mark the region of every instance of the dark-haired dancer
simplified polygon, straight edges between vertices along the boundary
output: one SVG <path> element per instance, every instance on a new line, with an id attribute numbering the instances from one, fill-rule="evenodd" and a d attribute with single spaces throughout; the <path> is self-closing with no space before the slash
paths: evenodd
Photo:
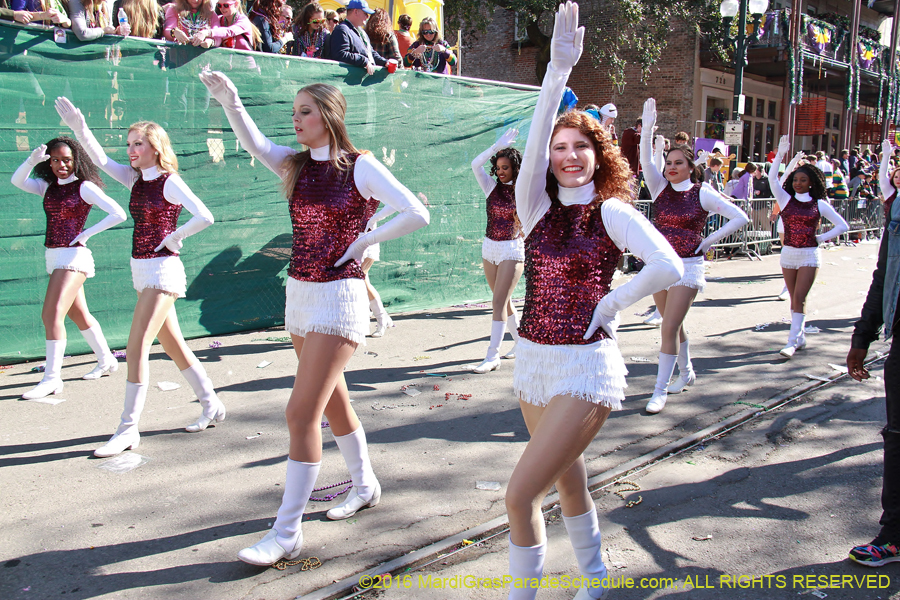
<path id="1" fill-rule="evenodd" d="M 138 446 L 140 439 L 138 423 L 145 404 L 149 379 L 149 353 L 154 339 L 158 339 L 167 355 L 171 357 L 197 396 L 202 408 L 201 417 L 185 429 L 189 432 L 204 431 L 210 423 L 224 421 L 226 413 L 203 366 L 186 344 L 177 319 L 175 300 L 186 295 L 186 274 L 179 256 L 185 238 L 201 231 L 213 223 L 213 216 L 177 173 L 178 162 L 166 131 L 156 123 L 145 121 L 133 123 L 128 130 L 127 143 L 128 165 L 122 165 L 110 159 L 89 129 L 82 113 L 65 96 L 56 100 L 56 108 L 62 119 L 74 132 L 95 164 L 131 191 L 129 209 L 134 222 L 131 265 L 133 286 L 138 295 L 126 349 L 128 371 L 123 412 L 116 432 L 106 444 L 94 451 L 96 457 L 109 457 Z M 181 227 L 176 226 L 183 207 L 194 216 Z"/>
<path id="2" fill-rule="evenodd" d="M 718 241 L 734 233 L 749 222 L 747 215 L 709 185 L 702 183 L 702 172 L 695 166 L 692 150 L 686 146 L 675 146 L 666 153 L 663 175 L 657 168 L 653 158 L 650 140 L 648 136 L 640 142 L 641 161 L 644 177 L 656 209 L 654 224 L 679 255 L 684 265 L 684 275 L 681 280 L 668 288 L 653 294 L 656 307 L 662 313 L 661 342 L 657 380 L 652 396 L 646 407 L 647 413 L 659 413 L 665 405 L 668 393 L 679 393 L 694 382 L 696 377 L 690 360 L 689 339 L 682 324 L 696 295 L 705 288 L 704 255 Z M 642 120 L 648 131 L 653 131 L 657 117 L 655 100 L 649 97 L 644 104 Z M 710 212 L 721 215 L 729 221 L 704 239 L 702 235 Z M 676 362 L 679 368 L 679 378 L 670 385 Z"/>
<path id="3" fill-rule="evenodd" d="M 288 273 L 285 327 L 290 333 L 298 360 L 298 369 L 286 411 L 290 440 L 284 495 L 273 528 L 256 544 L 238 552 L 239 559 L 255 565 L 272 565 L 282 558 L 293 559 L 302 551 L 301 519 L 318 475 L 322 454 L 321 421 L 324 412 L 354 484 L 346 500 L 326 513 L 331 520 L 346 519 L 362 508 L 376 506 L 382 491 L 370 462 L 364 430 L 350 402 L 343 370 L 368 331 L 366 289 L 360 263 L 368 246 L 405 235 L 428 224 L 428 210 L 370 153 L 359 153 L 350 140 L 345 126 L 346 100 L 337 87 L 316 82 L 301 89 L 294 99 L 292 120 L 297 142 L 309 148 L 301 153 L 290 147 L 276 145 L 259 130 L 242 103 L 234 84 L 221 72 L 203 72 L 199 77 L 222 106 L 242 147 L 280 178 L 288 198 L 293 232 L 293 247 Z M 371 214 L 368 209 L 376 198 L 395 208 L 399 214 L 384 225 L 361 235 Z"/>
<path id="4" fill-rule="evenodd" d="M 882 158 L 879 167 L 879 184 L 884 201 L 885 229 L 891 220 L 891 211 L 892 205 L 895 200 L 900 189 L 900 167 L 891 168 L 891 158 L 893 154 L 893 146 L 889 139 L 885 139 L 882 143 Z"/>
<path id="5" fill-rule="evenodd" d="M 518 318 L 511 300 L 512 294 L 522 274 L 525 255 L 521 226 L 516 216 L 515 195 L 515 184 L 521 163 L 521 155 L 517 149 L 510 148 L 519 132 L 515 129 L 510 129 L 502 135 L 498 141 L 472 161 L 473 172 L 486 197 L 487 227 L 482 248 L 483 266 L 488 283 L 493 294 L 492 305 L 492 321 L 490 341 L 486 357 L 482 363 L 472 370 L 476 373 L 485 373 L 497 369 L 500 364 L 500 346 L 507 327 L 514 340 L 518 341 Z M 515 358 L 515 347 L 504 358 Z M 485 166 L 489 161 L 491 165 L 490 175 L 486 171 Z"/>
<path id="6" fill-rule="evenodd" d="M 773 192 L 778 203 L 784 229 L 784 242 L 781 253 L 780 261 L 791 302 L 791 327 L 787 345 L 779 353 L 786 358 L 791 358 L 796 350 L 806 348 L 805 332 L 806 298 L 815 280 L 821 261 L 818 245 L 841 235 L 849 230 L 847 223 L 826 200 L 826 187 L 824 173 L 812 164 L 803 164 L 794 171 L 786 174 L 783 186 L 772 186 Z M 783 158 L 790 149 L 789 136 L 782 136 L 769 173 L 770 181 L 778 181 L 778 172 Z M 834 225 L 829 231 L 816 235 L 822 216 Z"/>
<path id="7" fill-rule="evenodd" d="M 42 317 L 46 334 L 46 363 L 43 378 L 36 387 L 23 395 L 23 399 L 39 399 L 62 391 L 61 369 L 67 341 L 64 320 L 67 315 L 74 322 L 97 357 L 99 364 L 82 378 L 92 380 L 118 369 L 117 361 L 111 352 L 98 322 L 89 312 L 83 288 L 85 280 L 94 276 L 94 263 L 91 251 L 85 246 L 89 238 L 126 220 L 126 212 L 100 189 L 103 185 L 95 166 L 79 143 L 69 137 L 58 137 L 35 149 L 13 175 L 11 183 L 24 191 L 42 196 L 47 222 L 45 238 L 47 271 L 50 277 L 42 311 Z M 83 230 L 89 212 L 95 204 L 109 215 L 89 229 Z M 28 178 L 33 169 L 37 178 Z"/>
<path id="8" fill-rule="evenodd" d="M 624 397 L 626 367 L 615 340 L 618 312 L 643 297 L 675 283 L 683 275 L 680 260 L 659 232 L 628 202 L 633 198 L 631 168 L 596 119 L 579 110 L 556 116 L 566 82 L 582 51 L 584 30 L 578 26 L 578 5 L 567 1 L 556 15 L 548 68 L 542 84 L 516 186 L 517 213 L 524 231 L 526 250 L 526 296 L 520 328 L 513 384 L 531 437 L 509 481 L 506 497 L 510 528 L 510 600 L 534 599 L 547 545 L 541 502 L 554 484 L 558 490 L 563 518 L 584 581 L 576 599 L 600 598 L 607 590 L 596 507 L 588 490 L 583 453 L 614 408 L 619 408 Z M 611 291 L 612 278 L 625 246 L 645 262 L 646 267 L 626 283 Z"/>

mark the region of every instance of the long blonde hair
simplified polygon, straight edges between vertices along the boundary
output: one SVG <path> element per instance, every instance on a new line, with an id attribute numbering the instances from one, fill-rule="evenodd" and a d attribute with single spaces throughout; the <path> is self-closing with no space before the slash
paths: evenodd
<path id="1" fill-rule="evenodd" d="M 131 36 L 151 39 L 154 38 L 157 30 L 159 13 L 160 8 L 156 0 L 123 0 L 122 7 L 126 13 L 131 30 Z"/>
<path id="2" fill-rule="evenodd" d="M 320 112 L 329 136 L 330 158 L 333 167 L 339 171 L 346 172 L 354 163 L 348 158 L 347 153 L 359 153 L 350 140 L 344 122 L 347 106 L 345 98 L 339 89 L 333 85 L 321 83 L 314 83 L 300 89 L 297 94 L 305 92 L 311 96 Z M 283 180 L 283 191 L 289 199 L 292 194 L 301 170 L 306 163 L 310 156 L 310 151 L 306 150 L 291 157 L 285 169 Z"/>
<path id="3" fill-rule="evenodd" d="M 157 166 L 161 172 L 173 174 L 177 173 L 178 169 L 178 161 L 171 144 L 170 138 L 164 129 L 156 123 L 151 121 L 140 121 L 131 125 L 128 132 L 136 131 L 141 133 L 154 150 L 158 153 L 157 162 Z"/>
<path id="4" fill-rule="evenodd" d="M 187 0 L 175 0 L 174 4 L 179 16 L 186 16 L 194 13 L 195 11 L 191 7 Z M 203 0 L 199 8 L 199 11 L 203 17 L 208 18 L 214 14 L 212 0 Z"/>

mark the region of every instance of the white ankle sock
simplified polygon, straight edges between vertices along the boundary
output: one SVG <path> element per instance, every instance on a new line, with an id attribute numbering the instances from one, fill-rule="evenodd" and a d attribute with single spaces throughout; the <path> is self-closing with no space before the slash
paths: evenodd
<path id="1" fill-rule="evenodd" d="M 44 373 L 42 381 L 47 381 L 55 379 L 61 379 L 61 370 L 65 352 L 67 340 L 64 339 L 60 340 L 45 340 L 46 354 L 46 361 Z"/>
<path id="2" fill-rule="evenodd" d="M 333 436 L 348 468 L 354 486 L 360 497 L 364 499 L 371 498 L 374 493 L 377 482 L 369 457 L 365 432 L 361 424 L 358 429 L 351 433 L 343 436 Z"/>
<path id="3" fill-rule="evenodd" d="M 509 588 L 508 600 L 534 600 L 537 594 L 538 586 L 532 587 L 516 587 L 518 579 L 541 579 L 547 546 L 546 542 L 532 547 L 521 547 L 514 544 L 509 540 L 509 572 L 513 580 Z"/>
<path id="4" fill-rule="evenodd" d="M 98 364 L 104 368 L 110 365 L 115 359 L 109 347 L 99 324 L 81 331 L 81 333 L 98 359 Z"/>
<path id="5" fill-rule="evenodd" d="M 658 362 L 658 373 L 654 392 L 666 392 L 670 380 L 674 372 L 677 356 L 660 352 Z"/>
<path id="6" fill-rule="evenodd" d="M 120 418 L 120 424 L 117 430 L 116 434 L 134 434 L 138 433 L 138 423 L 145 404 L 147 392 L 147 385 L 134 383 L 126 381 L 126 386 L 124 408 Z"/>
<path id="7" fill-rule="evenodd" d="M 284 548 L 290 550 L 296 547 L 298 541 L 301 536 L 301 524 L 303 515 L 317 478 L 321 463 L 306 463 L 288 459 L 286 476 L 282 503 L 279 508 L 274 526 L 276 533 L 276 540 Z"/>
<path id="8" fill-rule="evenodd" d="M 591 581 L 590 586 L 584 585 L 592 598 L 599 598 L 603 592 L 602 581 L 607 575 L 607 569 L 602 561 L 601 544 L 602 539 L 595 508 L 586 513 L 575 517 L 563 517 L 564 523 L 574 550 L 582 577 Z"/>

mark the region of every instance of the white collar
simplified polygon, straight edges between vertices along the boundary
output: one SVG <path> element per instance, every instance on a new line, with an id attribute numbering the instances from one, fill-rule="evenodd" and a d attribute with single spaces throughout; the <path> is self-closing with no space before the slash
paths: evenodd
<path id="1" fill-rule="evenodd" d="M 310 148 L 310 157 L 314 160 L 322 162 L 330 160 L 330 145 L 326 145 L 318 148 Z"/>
<path id="2" fill-rule="evenodd" d="M 502 185 L 509 185 L 507 186 L 514 185 L 515 185 L 515 181 L 508 181 L 510 182 L 506 182 Z"/>
<path id="3" fill-rule="evenodd" d="M 670 182 L 670 186 L 671 185 L 675 191 L 682 192 L 689 190 L 694 184 L 689 178 L 683 181 L 678 183 L 674 183 Z"/>
<path id="4" fill-rule="evenodd" d="M 581 205 L 585 205 L 589 204 L 594 200 L 596 193 L 593 180 L 581 187 L 569 188 L 560 186 L 558 189 L 558 199 L 564 206 Z"/>
<path id="5" fill-rule="evenodd" d="M 57 181 L 58 185 L 65 185 L 73 182 L 77 180 L 77 176 L 74 174 L 65 179 L 59 179 L 58 177 Z"/>
<path id="6" fill-rule="evenodd" d="M 157 166 L 155 166 L 145 169 L 141 169 L 141 178 L 145 181 L 149 181 L 158 178 L 161 174 Z"/>
<path id="7" fill-rule="evenodd" d="M 796 192 L 795 197 L 798 201 L 804 202 L 808 202 L 812 200 L 811 194 L 807 193 L 797 193 Z"/>

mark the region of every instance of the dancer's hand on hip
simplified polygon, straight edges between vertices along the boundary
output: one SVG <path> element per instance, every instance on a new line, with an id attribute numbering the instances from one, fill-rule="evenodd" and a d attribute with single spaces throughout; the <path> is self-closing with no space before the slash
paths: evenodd
<path id="1" fill-rule="evenodd" d="M 164 247 L 174 253 L 178 253 L 183 246 L 183 242 L 177 232 L 173 232 L 165 237 L 162 241 L 159 246 L 156 247 L 155 252 L 161 251 Z"/>
<path id="2" fill-rule="evenodd" d="M 620 321 L 618 310 L 610 315 L 604 311 L 601 300 L 596 306 L 593 313 L 592 319 L 583 338 L 585 340 L 589 339 L 594 335 L 598 328 L 602 328 L 609 336 L 613 341 L 617 340 L 617 331 Z"/>
<path id="3" fill-rule="evenodd" d="M 350 245 L 345 253 L 334 265 L 334 267 L 338 267 L 352 259 L 358 263 L 362 263 L 362 257 L 368 244 L 362 241 L 362 237 Z"/>

